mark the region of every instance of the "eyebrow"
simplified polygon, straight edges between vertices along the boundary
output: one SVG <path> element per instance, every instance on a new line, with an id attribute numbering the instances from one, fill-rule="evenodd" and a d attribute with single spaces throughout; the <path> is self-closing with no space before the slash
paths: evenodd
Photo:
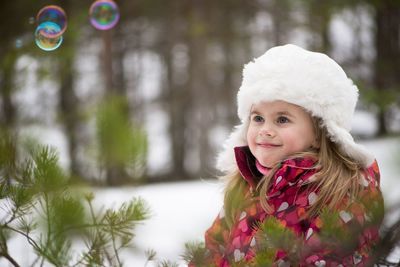
<path id="1" fill-rule="evenodd" d="M 281 111 L 276 113 L 278 115 L 284 115 L 293 117 L 295 115 L 292 115 L 292 113 L 285 111 Z"/>
<path id="2" fill-rule="evenodd" d="M 283 115 L 291 117 L 295 117 L 296 116 L 291 113 L 287 111 L 280 111 L 273 113 L 279 116 Z M 262 113 L 256 110 L 252 110 L 254 111 L 251 111 L 250 115 L 256 114 L 259 115 Z"/>

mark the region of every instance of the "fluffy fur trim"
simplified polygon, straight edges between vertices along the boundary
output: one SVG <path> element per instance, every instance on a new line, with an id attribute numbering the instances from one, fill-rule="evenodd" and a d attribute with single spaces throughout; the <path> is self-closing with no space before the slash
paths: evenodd
<path id="1" fill-rule="evenodd" d="M 263 55 L 244 66 L 242 83 L 237 96 L 238 108 L 238 115 L 241 121 L 240 125 L 236 126 L 224 145 L 223 149 L 217 158 L 217 168 L 225 173 L 235 169 L 235 161 L 233 149 L 236 146 L 247 145 L 246 134 L 251 108 L 254 103 L 282 100 L 303 107 L 313 116 L 321 118 L 329 133 L 331 140 L 337 143 L 343 152 L 354 159 L 365 167 L 369 166 L 373 161 L 374 157 L 361 146 L 356 144 L 350 134 L 351 122 L 358 97 L 358 90 L 339 65 L 325 54 L 308 51 L 294 45 L 289 44 L 272 48 Z"/>

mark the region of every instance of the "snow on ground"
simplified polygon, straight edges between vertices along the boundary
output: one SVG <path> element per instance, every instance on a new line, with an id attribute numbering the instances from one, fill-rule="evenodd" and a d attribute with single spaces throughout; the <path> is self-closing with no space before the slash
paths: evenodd
<path id="1" fill-rule="evenodd" d="M 384 139 L 377 139 L 368 141 L 360 142 L 362 144 L 370 151 L 374 154 L 378 162 L 380 168 L 381 176 L 381 185 L 385 200 L 387 205 L 395 204 L 400 204 L 400 188 L 399 184 L 400 180 L 400 138 L 386 138 Z"/>
<path id="2" fill-rule="evenodd" d="M 144 186 L 137 188 L 118 188 L 102 190 L 97 192 L 96 198 L 102 200 L 101 202 L 117 206 L 117 204 L 139 196 L 146 201 L 151 210 L 151 218 L 136 229 L 135 244 L 139 251 L 135 256 L 128 254 L 124 255 L 126 260 L 127 266 L 144 266 L 145 262 L 144 251 L 151 249 L 156 250 L 159 260 L 169 260 L 175 262 L 179 260 L 184 250 L 184 243 L 191 241 L 201 241 L 205 230 L 209 227 L 213 220 L 217 215 L 222 205 L 222 184 L 216 181 L 206 181 L 172 183 Z"/>
<path id="3" fill-rule="evenodd" d="M 118 207 L 122 202 L 127 201 L 135 197 L 141 197 L 146 201 L 151 210 L 151 218 L 137 227 L 135 241 L 136 249 L 132 251 L 126 251 L 122 256 L 126 266 L 145 266 L 145 251 L 149 249 L 156 250 L 159 260 L 167 260 L 178 262 L 184 250 L 184 243 L 190 241 L 201 241 L 205 230 L 209 227 L 213 220 L 217 215 L 222 205 L 222 194 L 223 188 L 221 183 L 215 180 L 198 180 L 200 181 L 149 185 L 134 188 L 130 187 L 102 189 L 95 190 L 97 203 L 109 207 Z M 376 156 L 381 170 L 381 184 L 387 207 L 400 202 L 399 170 L 400 154 L 400 139 L 387 138 L 360 142 Z M 28 267 L 28 261 L 34 258 L 32 254 L 26 253 L 26 240 L 20 239 L 10 242 L 10 251 Z M 400 251 L 396 251 L 392 257 L 400 258 Z M 0 261 L 0 266 L 9 266 L 4 261 Z M 179 265 L 184 266 L 181 260 Z M 392 216 L 389 220 L 396 219 Z"/>

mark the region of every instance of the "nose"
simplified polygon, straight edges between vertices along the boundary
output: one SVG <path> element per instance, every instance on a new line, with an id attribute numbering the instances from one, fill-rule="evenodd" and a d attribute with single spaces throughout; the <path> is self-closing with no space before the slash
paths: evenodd
<path id="1" fill-rule="evenodd" d="M 276 134 L 275 130 L 269 125 L 266 124 L 260 129 L 259 134 L 260 136 L 265 137 L 274 137 Z"/>

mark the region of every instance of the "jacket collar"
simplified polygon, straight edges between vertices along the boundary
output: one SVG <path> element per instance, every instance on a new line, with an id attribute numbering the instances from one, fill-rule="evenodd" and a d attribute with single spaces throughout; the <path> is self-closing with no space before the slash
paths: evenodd
<path id="1" fill-rule="evenodd" d="M 244 179 L 248 182 L 251 187 L 255 188 L 259 180 L 263 175 L 258 171 L 255 162 L 255 158 L 252 154 L 248 146 L 242 146 L 238 147 L 235 147 L 234 150 L 236 162 L 240 173 Z"/>
<path id="2" fill-rule="evenodd" d="M 252 154 L 248 146 L 240 146 L 234 148 L 234 152 L 237 166 L 241 175 L 245 181 L 249 184 L 251 188 L 255 189 L 263 174 L 258 171 L 255 162 L 255 158 Z M 296 175 L 289 175 L 284 178 L 289 182 L 294 182 L 294 180 L 302 170 L 308 170 L 317 168 L 319 167 L 315 167 L 316 160 L 312 158 L 295 158 L 287 159 L 281 162 L 281 167 L 285 167 L 284 166 L 297 169 Z M 372 185 L 379 188 L 380 179 L 380 175 L 379 168 L 376 161 L 369 167 L 365 169 L 365 176 Z M 312 176 L 308 176 L 307 179 L 311 177 Z"/>
<path id="3" fill-rule="evenodd" d="M 235 157 L 238 168 L 241 175 L 249 184 L 251 187 L 255 188 L 261 178 L 262 178 L 263 174 L 259 172 L 257 168 L 255 163 L 256 161 L 248 146 L 240 146 L 234 148 Z M 309 158 L 294 158 L 290 159 L 287 159 L 281 162 L 281 166 L 286 165 L 286 166 L 298 169 L 308 169 L 312 168 L 315 164 L 315 159 Z M 288 177 L 289 179 L 292 177 Z"/>

